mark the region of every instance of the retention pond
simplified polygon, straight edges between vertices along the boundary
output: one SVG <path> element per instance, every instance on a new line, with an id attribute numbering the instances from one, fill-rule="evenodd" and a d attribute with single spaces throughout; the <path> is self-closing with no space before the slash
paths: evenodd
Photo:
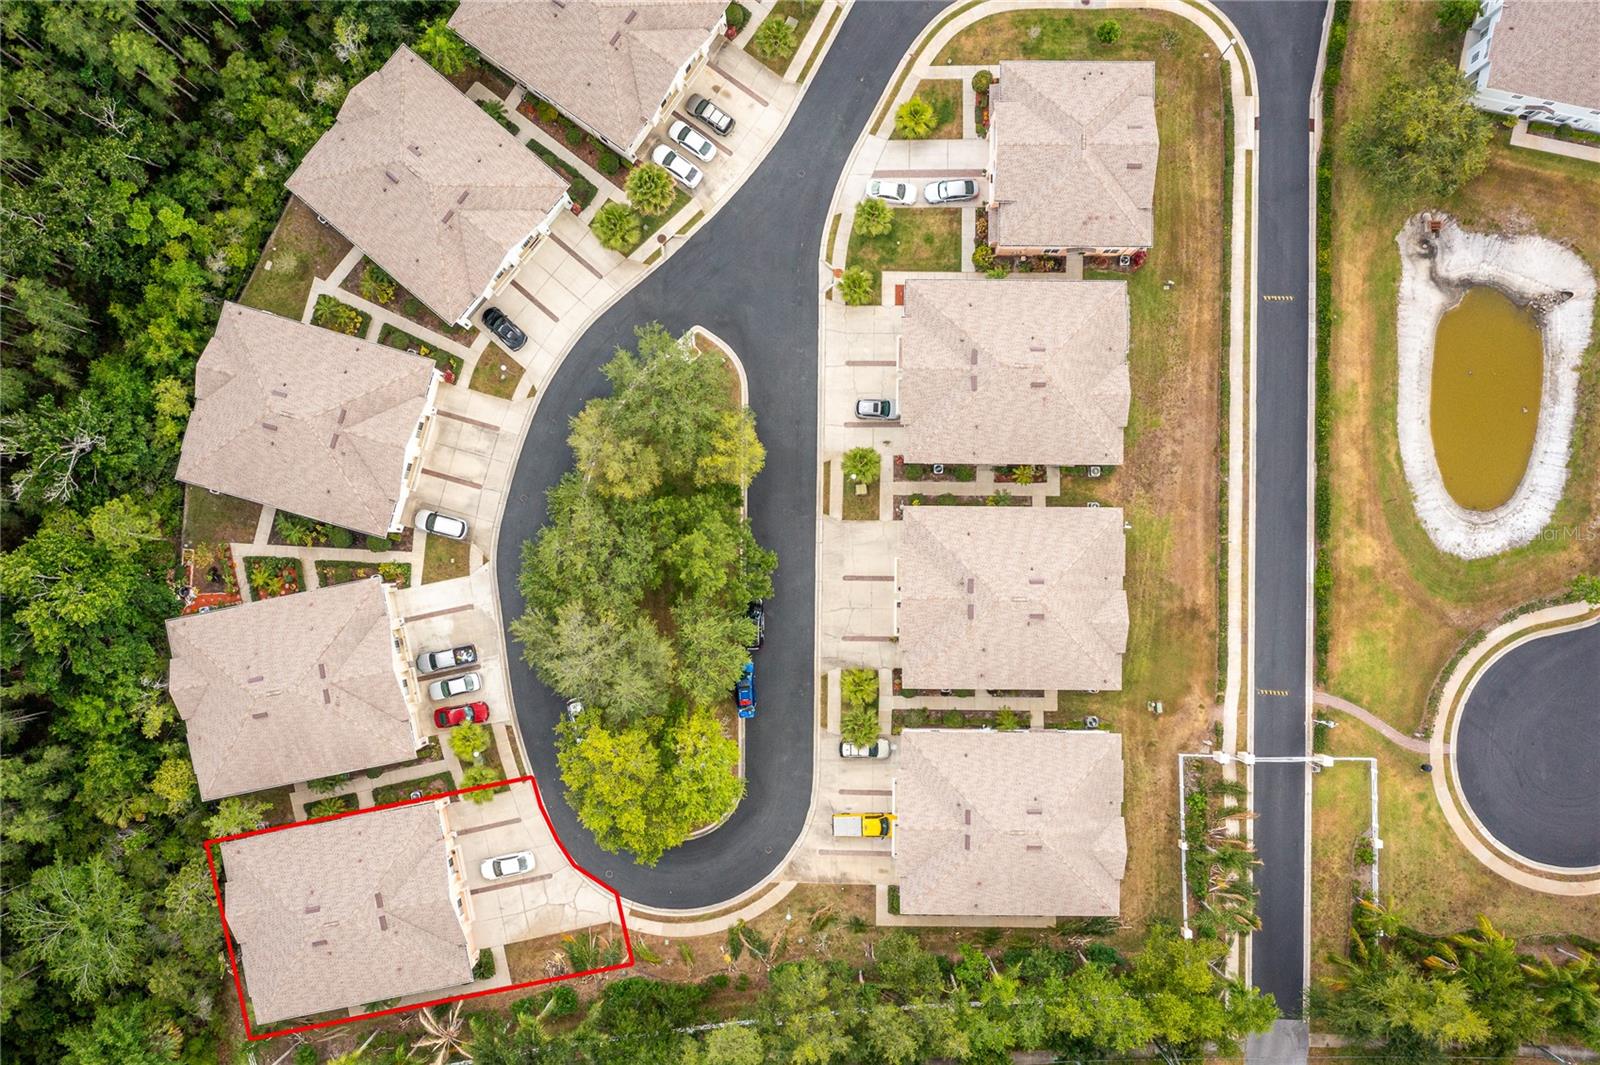
<path id="1" fill-rule="evenodd" d="M 1538 421 L 1544 357 L 1539 326 L 1532 314 L 1492 287 L 1480 286 L 1467 290 L 1458 304 L 1442 316 L 1436 333 L 1432 379 L 1430 419 L 1435 454 L 1445 487 L 1455 502 L 1470 510 L 1490 511 L 1511 499 L 1522 479 L 1532 451 Z"/>

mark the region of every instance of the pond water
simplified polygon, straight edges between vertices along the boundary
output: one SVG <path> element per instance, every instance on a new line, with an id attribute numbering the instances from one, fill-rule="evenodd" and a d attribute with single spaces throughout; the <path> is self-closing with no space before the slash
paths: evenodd
<path id="1" fill-rule="evenodd" d="M 1543 365 L 1540 328 L 1533 315 L 1490 286 L 1471 287 L 1456 306 L 1445 313 L 1436 329 L 1430 411 L 1433 445 L 1445 488 L 1456 502 L 1467 509 L 1489 511 L 1511 499 L 1521 481 L 1531 453 L 1538 421 Z"/>

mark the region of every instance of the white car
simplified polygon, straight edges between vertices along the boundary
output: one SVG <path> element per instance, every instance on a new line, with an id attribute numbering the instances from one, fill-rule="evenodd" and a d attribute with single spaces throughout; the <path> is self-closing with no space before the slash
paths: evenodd
<path id="1" fill-rule="evenodd" d="M 584 710 L 584 705 L 580 700 L 572 699 L 566 702 L 564 709 L 565 714 L 568 719 L 575 721 L 580 717 Z"/>
<path id="2" fill-rule="evenodd" d="M 466 521 L 454 516 L 431 510 L 419 510 L 414 518 L 414 526 L 430 535 L 456 540 L 464 540 L 468 537 L 469 527 Z"/>
<path id="3" fill-rule="evenodd" d="M 841 741 L 839 749 L 841 757 L 854 758 L 886 759 L 890 756 L 891 744 L 888 737 L 882 737 L 869 746 L 863 746 Z"/>
<path id="4" fill-rule="evenodd" d="M 971 179 L 943 179 L 926 184 L 924 191 L 924 200 L 930 204 L 938 204 L 960 202 L 976 199 L 978 192 L 977 182 Z"/>
<path id="5" fill-rule="evenodd" d="M 709 162 L 716 156 L 716 149 L 712 143 L 684 121 L 673 121 L 668 130 L 668 138 L 703 161 Z"/>
<path id="6" fill-rule="evenodd" d="M 535 869 L 535 859 L 530 851 L 522 851 L 486 859 L 481 865 L 480 870 L 484 878 L 491 881 L 521 875 Z"/>
<path id="7" fill-rule="evenodd" d="M 481 673 L 473 672 L 436 681 L 428 686 L 428 694 L 431 700 L 439 701 L 479 691 L 482 686 Z"/>
<path id="8" fill-rule="evenodd" d="M 873 179 L 867 183 L 866 196 L 902 206 L 914 205 L 917 201 L 917 194 L 914 186 L 910 182 Z"/>
<path id="9" fill-rule="evenodd" d="M 861 419 L 892 420 L 899 418 L 899 411 L 894 399 L 858 399 L 855 409 L 857 417 Z"/>
<path id="10" fill-rule="evenodd" d="M 652 153 L 652 161 L 666 169 L 672 176 L 687 188 L 692 189 L 696 188 L 703 178 L 703 172 L 674 150 L 665 145 L 660 145 Z"/>

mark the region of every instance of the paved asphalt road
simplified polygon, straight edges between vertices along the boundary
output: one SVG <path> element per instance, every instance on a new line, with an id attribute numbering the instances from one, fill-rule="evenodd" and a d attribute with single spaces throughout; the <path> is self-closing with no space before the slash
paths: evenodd
<path id="1" fill-rule="evenodd" d="M 1600 623 L 1585 628 L 1537 638 L 1510 651 L 1478 678 L 1462 713 L 1455 742 L 1455 756 L 1463 793 L 1481 822 L 1502 842 L 1525 857 L 1546 864 L 1578 868 L 1600 864 L 1600 742 Z"/>
<path id="2" fill-rule="evenodd" d="M 565 440 L 569 420 L 588 399 L 607 391 L 599 368 L 619 345 L 631 346 L 634 325 L 659 320 L 675 333 L 700 323 L 727 341 L 744 361 L 768 463 L 749 494 L 754 533 L 779 558 L 764 647 L 757 657 L 760 712 L 747 731 L 748 793 L 730 821 L 713 833 L 672 850 L 652 869 L 599 849 L 565 802 L 552 740 L 560 702 L 525 666 L 509 636 L 511 686 L 519 725 L 554 826 L 573 859 L 631 900 L 660 908 L 695 908 L 719 903 L 763 881 L 801 833 L 810 802 L 816 698 L 813 647 L 819 246 L 836 182 L 883 89 L 916 35 L 943 3 L 858 3 L 846 19 L 783 137 L 736 195 L 673 256 L 669 266 L 650 275 L 593 324 L 570 352 L 542 397 L 511 484 L 497 552 L 501 609 L 508 622 L 524 610 L 517 579 L 522 542 L 533 537 L 545 518 L 544 494 L 571 464 Z"/>
<path id="3" fill-rule="evenodd" d="M 1255 63 L 1260 103 L 1257 291 L 1262 295 L 1291 295 L 1292 301 L 1261 301 L 1257 308 L 1256 474 L 1251 615 L 1255 633 L 1253 655 L 1257 693 L 1252 749 L 1259 757 L 1308 754 L 1306 721 L 1308 500 L 1307 459 L 1308 383 L 1311 377 L 1308 221 L 1311 199 L 1308 119 L 1325 7 L 1321 2 L 1235 2 L 1219 4 L 1242 34 Z M 1257 875 L 1262 930 L 1251 938 L 1253 980 L 1259 988 L 1273 994 L 1286 1017 L 1302 1015 L 1304 959 L 1306 766 L 1258 765 L 1254 770 L 1255 842 L 1263 864 Z M 1261 689 L 1280 691 L 1286 695 L 1262 695 Z"/>

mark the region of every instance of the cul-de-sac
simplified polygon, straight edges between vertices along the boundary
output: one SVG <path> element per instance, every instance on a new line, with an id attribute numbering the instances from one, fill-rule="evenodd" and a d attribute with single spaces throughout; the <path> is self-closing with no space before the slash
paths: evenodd
<path id="1" fill-rule="evenodd" d="M 0 21 L 0 1057 L 24 1065 L 922 1065 L 1597 1062 L 1600 1043 L 1600 0 L 7 0 Z"/>

